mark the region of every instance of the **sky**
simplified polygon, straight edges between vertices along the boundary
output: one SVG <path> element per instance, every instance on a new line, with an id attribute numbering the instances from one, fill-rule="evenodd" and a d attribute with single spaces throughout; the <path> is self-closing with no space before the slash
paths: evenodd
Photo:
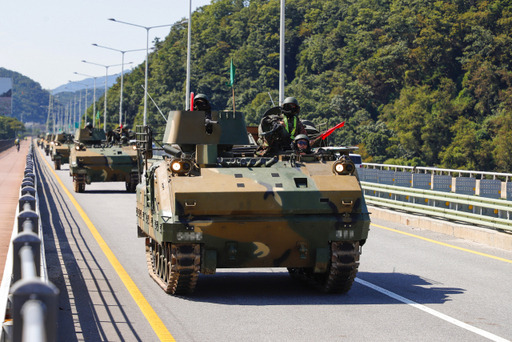
<path id="1" fill-rule="evenodd" d="M 29 0 L 0 0 L 0 67 L 17 72 L 37 82 L 45 89 L 50 90 L 72 81 L 76 82 L 89 77 L 75 74 L 75 72 L 91 76 L 101 77 L 106 75 L 106 67 L 81 62 L 82 60 L 103 65 L 119 65 L 108 68 L 109 75 L 121 72 L 122 53 L 93 46 L 93 43 L 123 51 L 140 49 L 144 51 L 125 52 L 125 70 L 144 62 L 146 53 L 146 29 L 107 20 L 110 18 L 142 26 L 171 25 L 189 16 L 189 0 Z M 149 39 L 150 49 L 155 36 L 164 39 L 170 31 L 170 26 L 149 30 Z M 212 0 L 192 0 L 192 11 L 199 7 L 210 4 Z"/>

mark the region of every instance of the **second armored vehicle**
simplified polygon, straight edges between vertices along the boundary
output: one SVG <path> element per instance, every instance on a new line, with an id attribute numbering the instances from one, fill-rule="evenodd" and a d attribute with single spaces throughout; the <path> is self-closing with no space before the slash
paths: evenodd
<path id="1" fill-rule="evenodd" d="M 354 149 L 339 147 L 322 148 L 305 155 L 293 150 L 276 156 L 260 157 L 255 155 L 256 146 L 250 146 L 244 119 L 240 113 L 212 112 L 211 119 L 202 111 L 176 111 L 170 113 L 163 142 L 164 156 L 153 156 L 151 134 L 148 127 L 137 127 L 137 142 L 144 168 L 141 182 L 137 187 L 137 225 L 139 237 L 146 238 L 146 252 L 149 275 L 169 294 L 191 293 L 195 288 L 199 273 L 212 274 L 219 268 L 286 267 L 293 278 L 305 280 L 325 292 L 347 292 L 356 278 L 362 246 L 367 239 L 370 221 L 363 194 L 354 165 L 347 155 Z"/>
<path id="2" fill-rule="evenodd" d="M 56 170 L 60 170 L 62 164 L 69 163 L 70 149 L 74 144 L 72 135 L 65 133 L 57 133 L 53 141 L 53 145 L 51 151 L 51 158 L 54 162 L 54 166 Z"/>
<path id="3" fill-rule="evenodd" d="M 70 160 L 70 174 L 73 178 L 75 192 L 84 192 L 86 184 L 90 184 L 93 182 L 125 182 L 127 192 L 135 192 L 135 188 L 138 182 L 138 170 L 136 146 L 117 142 L 107 142 L 105 132 L 100 129 L 91 127 L 76 130 L 75 143 L 71 151 Z"/>

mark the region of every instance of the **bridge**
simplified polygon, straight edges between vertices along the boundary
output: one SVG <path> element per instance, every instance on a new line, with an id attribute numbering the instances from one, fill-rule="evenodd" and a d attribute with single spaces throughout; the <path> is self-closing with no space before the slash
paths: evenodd
<path id="1" fill-rule="evenodd" d="M 512 260 L 511 235 L 507 228 L 509 199 L 506 175 L 498 175 L 499 186 L 480 187 L 490 175 L 449 173 L 455 170 L 400 169 L 368 164 L 359 172 L 372 216 L 370 236 L 364 247 L 356 283 L 346 295 L 325 295 L 292 280 L 285 268 L 220 270 L 214 275 L 201 275 L 195 294 L 185 297 L 169 296 L 148 276 L 144 240 L 136 237 L 135 194 L 125 193 L 124 183 L 93 183 L 82 193 L 75 193 L 66 163 L 61 170 L 54 170 L 48 157 L 35 146 L 33 150 L 33 167 L 45 266 L 38 274 L 49 287 L 57 289 L 56 322 L 50 322 L 52 304 L 38 295 L 27 296 L 41 304 L 42 316 L 30 305 L 16 314 L 9 303 L 2 335 L 4 341 L 20 339 L 20 331 L 37 332 L 59 341 L 203 341 L 226 340 L 270 341 L 307 340 L 330 341 L 339 340 L 362 341 L 406 340 L 425 341 L 429 340 L 504 341 L 512 340 L 512 328 L 510 324 L 512 295 L 510 289 Z M 10 149 L 0 153 L 0 170 L 11 168 L 19 177 L 12 180 L 2 173 L 2 190 L 14 187 L 19 198 L 24 169 L 14 168 L 14 161 L 25 160 L 29 144 L 25 141 L 20 152 Z M 15 217 L 26 209 L 6 202 L 1 207 L 10 207 L 11 216 L 2 215 L 2 222 L 10 232 L 2 236 L 2 244 L 7 246 L 7 239 L 16 228 Z M 5 256 L 4 280 L 12 272 Z M 470 190 L 464 190 L 461 182 L 469 182 Z M 30 328 L 15 328 L 21 321 Z M 472 180 L 460 181 L 455 178 L 475 179 L 473 191 Z M 0 300 L 11 303 L 5 295 Z"/>

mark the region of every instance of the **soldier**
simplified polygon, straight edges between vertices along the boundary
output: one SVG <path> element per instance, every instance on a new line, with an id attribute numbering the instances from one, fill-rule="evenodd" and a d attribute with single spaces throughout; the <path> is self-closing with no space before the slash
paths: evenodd
<path id="1" fill-rule="evenodd" d="M 211 106 L 209 102 L 209 100 L 207 96 L 203 94 L 198 94 L 194 99 L 193 111 L 205 111 L 208 119 L 211 119 Z"/>
<path id="2" fill-rule="evenodd" d="M 194 99 L 193 110 L 196 111 L 204 111 L 205 113 L 205 128 L 207 133 L 210 134 L 213 132 L 212 122 L 211 124 L 210 120 L 212 119 L 211 112 L 211 106 L 210 104 L 207 96 L 203 94 L 198 94 Z"/>
<path id="3" fill-rule="evenodd" d="M 93 126 L 91 122 L 87 122 L 85 126 L 85 129 L 86 127 L 89 131 L 91 135 L 92 134 Z"/>
<path id="4" fill-rule="evenodd" d="M 260 128 L 263 132 L 258 141 L 259 146 L 255 154 L 260 156 L 269 155 L 275 155 L 287 150 L 294 149 L 294 140 L 296 136 L 302 134 L 307 136 L 307 132 L 302 122 L 297 118 L 300 111 L 300 107 L 296 98 L 292 97 L 287 97 L 284 101 L 282 107 L 275 107 L 266 112 L 260 124 Z"/>
<path id="5" fill-rule="evenodd" d="M 307 135 L 303 134 L 300 134 L 296 136 L 292 145 L 293 150 L 299 153 L 300 154 L 310 154 L 311 152 L 310 141 Z"/>
<path id="6" fill-rule="evenodd" d="M 298 102 L 296 98 L 292 97 L 287 97 L 284 101 L 282 107 L 283 119 L 281 123 L 289 137 L 288 138 L 290 144 L 293 141 L 297 135 L 302 134 L 307 135 L 305 128 L 301 121 L 299 120 L 298 115 L 300 111 L 300 107 Z"/>

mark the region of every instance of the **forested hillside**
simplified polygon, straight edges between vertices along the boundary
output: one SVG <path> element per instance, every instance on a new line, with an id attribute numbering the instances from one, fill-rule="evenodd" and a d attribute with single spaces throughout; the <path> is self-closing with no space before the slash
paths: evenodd
<path id="1" fill-rule="evenodd" d="M 49 93 L 41 88 L 40 84 L 23 75 L 13 71 L 0 67 L 0 77 L 5 77 L 12 78 L 12 109 L 13 117 L 24 122 L 35 122 L 42 123 L 46 122 L 47 114 L 47 109 L 49 98 Z"/>
<path id="2" fill-rule="evenodd" d="M 346 126 L 333 135 L 336 144 L 359 145 L 366 161 L 488 170 L 510 172 L 512 164 L 512 2 L 503 0 L 388 0 L 286 0 L 286 96 L 295 96 L 301 104 L 301 118 L 311 120 L 325 128 L 346 120 Z M 279 64 L 279 0 L 213 0 L 212 4 L 194 12 L 192 22 L 192 66 L 191 91 L 208 94 L 216 110 L 232 108 L 231 89 L 227 84 L 229 77 L 229 64 L 232 58 L 236 67 L 235 96 L 236 109 L 245 113 L 249 123 L 256 124 L 265 110 L 271 106 L 268 91 L 277 100 Z M 150 55 L 149 92 L 165 114 L 172 109 L 183 109 L 185 96 L 187 20 L 175 23 L 165 40 L 156 42 L 157 49 Z M 144 65 L 140 65 L 125 80 L 124 104 L 129 123 L 142 123 Z M 117 122 L 119 87 L 117 83 L 109 92 L 109 122 Z M 148 122 L 155 127 L 163 127 L 165 123 L 153 104 L 148 102 Z"/>

